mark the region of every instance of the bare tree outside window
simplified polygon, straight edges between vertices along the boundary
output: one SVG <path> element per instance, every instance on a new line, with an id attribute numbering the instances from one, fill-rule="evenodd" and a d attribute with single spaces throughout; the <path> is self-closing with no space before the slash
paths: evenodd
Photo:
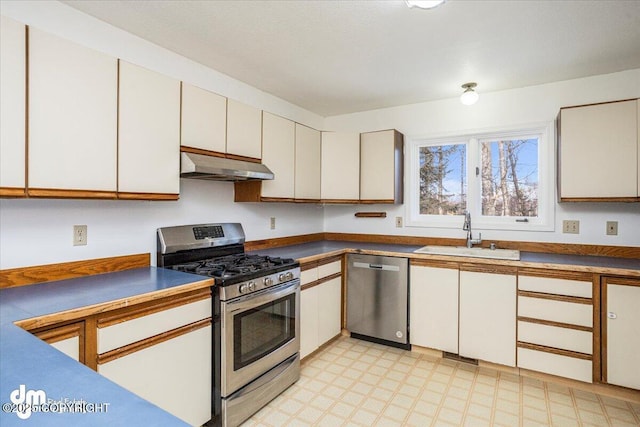
<path id="1" fill-rule="evenodd" d="M 440 145 L 424 146 L 419 148 L 420 174 L 420 214 L 441 215 L 462 215 L 466 209 L 467 182 L 466 177 L 466 144 L 450 144 L 448 145 Z"/>
<path id="2" fill-rule="evenodd" d="M 481 180 L 482 202 L 482 214 L 488 216 L 538 217 L 538 138 L 516 139 L 481 142 Z"/>

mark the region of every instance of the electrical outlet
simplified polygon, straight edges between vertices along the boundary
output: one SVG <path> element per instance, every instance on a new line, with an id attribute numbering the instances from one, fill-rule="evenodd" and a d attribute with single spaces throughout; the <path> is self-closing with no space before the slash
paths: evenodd
<path id="1" fill-rule="evenodd" d="M 618 222 L 616 221 L 607 221 L 606 224 L 606 235 L 618 235 Z"/>
<path id="2" fill-rule="evenodd" d="M 73 228 L 73 245 L 76 246 L 87 245 L 87 225 L 74 225 Z"/>
<path id="3" fill-rule="evenodd" d="M 276 219 L 275 217 L 271 217 L 270 220 L 270 228 L 271 230 L 275 230 L 276 226 Z"/>
<path id="4" fill-rule="evenodd" d="M 563 233 L 575 234 L 579 234 L 579 223 L 581 223 L 577 220 L 563 220 Z"/>
<path id="5" fill-rule="evenodd" d="M 403 226 L 403 218 L 400 216 L 399 216 L 395 218 L 395 223 L 397 228 L 402 228 Z"/>

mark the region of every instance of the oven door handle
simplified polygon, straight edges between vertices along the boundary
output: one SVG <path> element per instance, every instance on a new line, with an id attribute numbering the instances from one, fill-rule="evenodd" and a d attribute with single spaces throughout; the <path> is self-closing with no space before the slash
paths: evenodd
<path id="1" fill-rule="evenodd" d="M 300 282 L 298 278 L 293 282 L 286 285 L 279 289 L 271 288 L 266 289 L 256 294 L 250 295 L 231 301 L 226 301 L 226 306 L 229 312 L 232 313 L 241 310 L 245 310 L 260 306 L 271 301 L 296 292 L 300 287 Z"/>

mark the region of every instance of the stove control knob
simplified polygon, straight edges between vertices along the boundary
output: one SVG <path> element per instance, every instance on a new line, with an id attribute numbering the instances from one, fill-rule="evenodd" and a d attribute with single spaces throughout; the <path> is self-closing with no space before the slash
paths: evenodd
<path id="1" fill-rule="evenodd" d="M 292 280 L 293 278 L 293 273 L 291 272 L 287 272 L 286 275 L 286 279 L 288 280 Z"/>
<path id="2" fill-rule="evenodd" d="M 239 286 L 239 292 L 242 294 L 246 293 L 248 289 L 246 288 L 248 288 L 247 284 L 244 283 Z"/>
<path id="3" fill-rule="evenodd" d="M 282 273 L 280 275 L 279 273 L 278 280 L 281 282 L 285 280 L 285 275 L 286 274 Z"/>
<path id="4" fill-rule="evenodd" d="M 269 277 L 266 277 L 264 280 L 264 286 L 267 287 L 272 285 L 273 283 L 273 279 Z"/>
<path id="5" fill-rule="evenodd" d="M 248 283 L 248 290 L 250 291 L 254 291 L 256 289 L 255 282 L 252 281 Z"/>

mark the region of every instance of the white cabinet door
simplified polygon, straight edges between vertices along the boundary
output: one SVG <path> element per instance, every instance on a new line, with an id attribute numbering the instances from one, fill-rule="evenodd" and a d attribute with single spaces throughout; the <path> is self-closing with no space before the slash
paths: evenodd
<path id="1" fill-rule="evenodd" d="M 402 203 L 402 136 L 395 129 L 361 134 L 360 165 L 360 200 L 378 201 L 388 203 Z"/>
<path id="2" fill-rule="evenodd" d="M 25 25 L 1 15 L 0 37 L 0 195 L 24 195 L 25 181 L 25 123 L 26 113 L 25 109 L 26 101 L 26 56 Z"/>
<path id="3" fill-rule="evenodd" d="M 318 303 L 319 309 L 318 332 L 318 337 L 319 345 L 324 344 L 341 333 L 341 277 L 337 277 L 317 286 L 318 290 Z"/>
<path id="4" fill-rule="evenodd" d="M 457 354 L 458 350 L 458 269 L 417 266 L 411 265 L 410 270 L 410 316 L 411 344 L 440 350 Z"/>
<path id="5" fill-rule="evenodd" d="M 359 200 L 360 176 L 360 135 L 356 133 L 322 132 L 321 173 L 321 198 L 329 201 L 334 200 L 342 200 L 355 201 Z"/>
<path id="6" fill-rule="evenodd" d="M 305 126 L 296 123 L 295 128 L 295 198 L 316 200 L 320 199 L 320 181 L 321 173 L 320 169 L 321 147 L 321 141 L 320 132 Z"/>
<path id="7" fill-rule="evenodd" d="M 561 109 L 560 117 L 560 142 L 559 146 L 560 164 L 560 198 L 593 198 L 638 197 L 638 125 L 637 100 Z"/>
<path id="8" fill-rule="evenodd" d="M 607 314 L 606 331 L 607 383 L 614 384 L 635 389 L 640 389 L 640 309 L 640 282 L 637 286 L 625 285 L 607 284 L 606 293 L 606 310 Z"/>
<path id="9" fill-rule="evenodd" d="M 135 352 L 98 366 L 98 372 L 116 383 L 174 415 L 193 426 L 201 426 L 211 418 L 211 377 L 212 373 L 211 348 L 212 339 L 211 326 L 207 326 Z"/>
<path id="10" fill-rule="evenodd" d="M 262 117 L 261 110 L 255 108 L 239 102 L 232 99 L 228 99 L 227 106 L 227 137 L 226 152 L 230 154 L 257 159 L 261 159 L 262 154 L 261 147 Z"/>
<path id="11" fill-rule="evenodd" d="M 224 153 L 226 149 L 226 98 L 203 89 L 182 82 L 181 135 L 181 142 L 182 146 Z"/>
<path id="12" fill-rule="evenodd" d="M 294 122 L 272 114 L 264 112 L 263 117 L 262 158 L 262 163 L 268 166 L 275 176 L 273 180 L 267 180 L 262 182 L 262 197 L 283 198 L 294 198 L 294 192 L 295 148 L 295 126 Z"/>
<path id="13" fill-rule="evenodd" d="M 118 183 L 118 191 L 128 193 L 171 194 L 175 195 L 179 193 L 180 95 L 180 81 L 120 60 L 119 101 Z"/>
<path id="14" fill-rule="evenodd" d="M 300 355 L 301 359 L 315 351 L 319 347 L 318 332 L 319 312 L 318 305 L 318 287 L 316 286 L 301 291 L 300 306 Z"/>
<path id="15" fill-rule="evenodd" d="M 516 358 L 516 276 L 509 274 L 497 274 L 480 272 L 460 271 L 459 340 L 459 355 L 509 366 L 515 366 Z"/>
<path id="16" fill-rule="evenodd" d="M 30 27 L 29 34 L 29 155 L 28 180 L 30 189 L 90 190 L 116 192 L 117 114 L 117 59 Z"/>

